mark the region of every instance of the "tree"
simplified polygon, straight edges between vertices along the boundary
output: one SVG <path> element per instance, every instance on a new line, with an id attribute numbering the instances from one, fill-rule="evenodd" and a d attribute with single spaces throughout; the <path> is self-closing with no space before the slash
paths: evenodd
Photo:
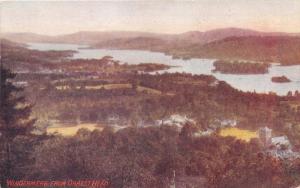
<path id="1" fill-rule="evenodd" d="M 1 176 L 1 185 L 6 188 L 6 180 L 13 177 L 12 171 L 13 167 L 12 156 L 13 152 L 13 148 L 15 141 L 18 136 L 27 136 L 31 134 L 35 120 L 30 118 L 31 106 L 26 103 L 25 98 L 21 93 L 23 90 L 23 88 L 16 87 L 11 80 L 17 76 L 1 66 L 0 71 L 0 120 L 0 129 L 1 149 L 4 151 L 0 151 L 5 155 L 1 155 L 2 161 L 0 172 Z"/>
<path id="2" fill-rule="evenodd" d="M 138 88 L 138 84 L 139 86 L 138 80 L 134 79 L 132 81 L 131 80 L 132 90 L 136 92 Z"/>

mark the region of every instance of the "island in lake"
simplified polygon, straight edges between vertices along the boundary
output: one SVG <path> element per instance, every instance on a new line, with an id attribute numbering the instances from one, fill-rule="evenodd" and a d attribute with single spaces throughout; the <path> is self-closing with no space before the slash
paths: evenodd
<path id="1" fill-rule="evenodd" d="M 271 81 L 277 83 L 287 83 L 292 81 L 285 76 L 275 76 L 271 78 Z"/>
<path id="2" fill-rule="evenodd" d="M 270 66 L 270 64 L 264 63 L 254 62 L 234 61 L 220 60 L 216 60 L 214 63 L 215 70 L 214 68 L 213 72 L 219 72 L 225 74 L 263 74 L 268 73 L 268 69 Z"/>

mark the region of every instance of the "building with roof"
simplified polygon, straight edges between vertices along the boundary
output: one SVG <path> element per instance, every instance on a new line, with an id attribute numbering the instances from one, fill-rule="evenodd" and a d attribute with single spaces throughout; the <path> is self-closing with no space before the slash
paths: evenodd
<path id="1" fill-rule="evenodd" d="M 281 136 L 277 137 L 272 137 L 271 140 L 271 145 L 274 146 L 279 149 L 285 148 L 288 149 L 292 149 L 291 143 L 290 142 L 288 138 L 286 137 L 288 136 Z"/>
<path id="2" fill-rule="evenodd" d="M 271 144 L 272 134 L 272 129 L 271 129 L 267 127 L 263 127 L 259 129 L 258 132 L 259 137 L 262 143 L 265 147 L 267 147 Z"/>

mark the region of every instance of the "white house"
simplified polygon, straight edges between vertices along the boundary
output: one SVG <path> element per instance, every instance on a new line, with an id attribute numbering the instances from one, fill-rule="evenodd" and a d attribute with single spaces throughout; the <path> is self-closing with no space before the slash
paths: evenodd
<path id="1" fill-rule="evenodd" d="M 174 115 L 172 115 L 167 118 L 162 120 L 158 120 L 157 123 L 159 125 L 171 125 L 179 127 L 177 128 L 182 128 L 183 125 L 187 123 L 191 123 L 194 124 L 196 123 L 195 120 L 192 119 L 187 117 L 186 115 L 173 114 Z"/>
<path id="2" fill-rule="evenodd" d="M 280 137 L 275 137 L 271 138 L 271 145 L 276 146 L 276 148 L 280 149 L 281 147 L 282 149 L 282 146 L 286 147 L 287 149 L 291 149 L 292 147 L 290 142 L 287 137 L 288 136 L 278 136 Z"/>
<path id="3" fill-rule="evenodd" d="M 215 131 L 212 129 L 208 129 L 204 131 L 199 131 L 194 133 L 193 136 L 195 137 L 208 136 L 214 133 Z"/>
<path id="4" fill-rule="evenodd" d="M 267 127 L 264 127 L 260 128 L 258 132 L 260 140 L 261 140 L 265 147 L 267 147 L 271 144 L 272 134 L 272 129 L 271 129 Z"/>

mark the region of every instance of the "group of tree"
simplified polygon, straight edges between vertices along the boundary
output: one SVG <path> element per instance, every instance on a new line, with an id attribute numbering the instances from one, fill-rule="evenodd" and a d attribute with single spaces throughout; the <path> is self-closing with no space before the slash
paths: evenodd
<path id="1" fill-rule="evenodd" d="M 26 104 L 25 99 L 20 92 L 22 92 L 22 88 L 19 88 L 13 85 L 11 80 L 16 76 L 8 70 L 3 68 L 1 63 L 0 78 L 0 145 L 0 151 L 1 155 L 0 159 L 0 163 L 1 185 L 6 186 L 6 180 L 14 178 L 19 178 L 25 176 L 21 173 L 30 165 L 30 159 L 26 158 L 29 156 L 25 153 L 30 152 L 30 142 L 32 142 L 31 136 L 35 120 L 30 118 L 31 108 L 30 104 Z"/>
<path id="2" fill-rule="evenodd" d="M 145 113 L 144 117 L 162 118 L 173 113 L 187 110 L 193 112 L 195 117 L 198 117 L 196 125 L 187 124 L 179 131 L 171 126 L 152 126 L 143 128 L 132 126 L 116 132 L 109 128 L 105 128 L 102 132 L 96 130 L 91 132 L 84 129 L 79 130 L 77 134 L 71 137 L 37 135 L 32 132 L 35 120 L 30 118 L 31 106 L 27 104 L 20 88 L 14 86 L 11 80 L 16 76 L 9 71 L 1 67 L 1 81 L 0 126 L 1 154 L 0 159 L 1 185 L 6 188 L 6 180 L 10 179 L 21 180 L 63 180 L 104 179 L 110 182 L 110 187 L 168 187 L 173 180 L 178 184 L 192 185 L 198 187 L 225 188 L 229 187 L 236 188 L 242 187 L 249 188 L 282 188 L 288 187 L 299 184 L 299 160 L 290 162 L 277 159 L 264 153 L 260 144 L 257 140 L 253 140 L 249 143 L 231 138 L 223 138 L 216 135 L 197 137 L 194 133 L 209 124 L 208 120 L 221 112 L 225 112 L 227 108 L 232 110 L 243 109 L 251 109 L 252 114 L 255 110 L 250 106 L 260 105 L 254 109 L 264 109 L 269 104 L 273 105 L 268 107 L 275 108 L 279 102 L 277 97 L 238 92 L 221 82 L 217 88 L 202 87 L 208 94 L 184 91 L 177 96 L 159 95 L 155 97 L 141 98 L 135 98 L 144 103 L 132 103 L 131 99 L 128 104 L 135 105 L 136 112 L 125 113 L 124 116 L 140 117 L 137 112 Z M 224 108 L 234 101 L 236 102 L 236 106 Z M 288 114 L 284 114 L 282 110 L 282 118 L 287 119 Z M 164 92 L 173 91 L 175 88 L 170 87 Z M 115 99 L 112 95 L 110 100 L 121 100 L 119 96 Z M 219 108 L 216 102 L 225 106 Z M 91 111 L 97 113 L 98 107 Z M 119 102 L 120 108 L 125 103 Z M 67 99 L 75 96 L 70 94 Z M 82 100 L 88 100 L 87 96 Z M 127 112 L 124 108 L 122 113 Z M 264 117 L 269 117 L 266 113 Z"/>

